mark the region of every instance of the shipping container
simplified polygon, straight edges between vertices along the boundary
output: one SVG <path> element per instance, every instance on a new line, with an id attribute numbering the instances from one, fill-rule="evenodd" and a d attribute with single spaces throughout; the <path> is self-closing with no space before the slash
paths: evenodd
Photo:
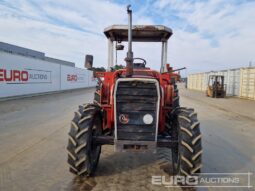
<path id="1" fill-rule="evenodd" d="M 228 71 L 227 86 L 227 95 L 238 96 L 239 96 L 240 82 L 240 69 L 233 69 Z"/>
<path id="2" fill-rule="evenodd" d="M 207 89 L 209 76 L 212 75 L 223 75 L 224 77 L 224 84 L 226 84 L 226 92 L 227 96 L 236 96 L 244 98 L 249 99 L 255 100 L 255 67 L 249 67 L 247 68 L 242 68 L 226 70 L 218 71 L 205 72 L 205 73 L 192 74 L 188 75 L 188 89 L 201 91 L 205 91 Z"/>
<path id="3" fill-rule="evenodd" d="M 202 81 L 203 85 L 202 86 L 202 91 L 206 91 L 207 89 L 209 77 L 211 74 L 210 72 L 205 72 L 207 73 L 204 73 L 203 83 Z"/>
<path id="4" fill-rule="evenodd" d="M 198 74 L 195 74 L 189 75 L 188 80 L 188 89 L 199 90 L 197 91 L 202 91 L 204 83 L 204 74 L 202 73 Z"/>
<path id="5" fill-rule="evenodd" d="M 249 99 L 255 100 L 255 67 L 252 67 L 248 68 L 242 68 L 240 72 L 240 97 L 244 98 Z"/>

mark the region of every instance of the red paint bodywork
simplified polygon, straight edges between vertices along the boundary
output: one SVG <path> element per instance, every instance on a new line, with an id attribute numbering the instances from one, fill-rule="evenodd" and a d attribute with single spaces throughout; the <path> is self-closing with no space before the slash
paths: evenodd
<path id="1" fill-rule="evenodd" d="M 166 113 L 172 110 L 173 96 L 174 98 L 174 86 L 171 82 L 172 79 L 179 82 L 180 75 L 176 73 L 171 72 L 172 68 L 167 64 L 167 68 L 168 72 L 160 73 L 157 71 L 149 69 L 134 69 L 134 73 L 132 77 L 137 78 L 144 78 L 157 79 L 159 82 L 161 90 L 160 108 L 159 117 L 159 134 L 165 130 L 165 117 Z M 99 103 L 104 111 L 106 116 L 104 117 L 103 128 L 104 130 L 109 129 L 114 129 L 114 95 L 115 81 L 120 77 L 124 77 L 127 69 L 123 69 L 112 72 L 96 72 L 96 77 L 102 80 L 100 91 L 100 103 Z"/>

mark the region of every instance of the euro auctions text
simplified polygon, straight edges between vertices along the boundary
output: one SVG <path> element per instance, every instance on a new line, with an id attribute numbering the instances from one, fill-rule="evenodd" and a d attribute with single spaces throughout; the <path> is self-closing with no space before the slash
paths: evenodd
<path id="1" fill-rule="evenodd" d="M 154 185 L 162 186 L 167 187 L 180 187 L 178 186 L 185 187 L 222 187 L 235 188 L 233 187 L 242 188 L 240 187 L 247 188 L 251 188 L 252 186 L 251 181 L 252 173 L 248 172 L 249 173 L 202 173 L 198 175 L 186 176 L 152 176 L 151 183 Z"/>

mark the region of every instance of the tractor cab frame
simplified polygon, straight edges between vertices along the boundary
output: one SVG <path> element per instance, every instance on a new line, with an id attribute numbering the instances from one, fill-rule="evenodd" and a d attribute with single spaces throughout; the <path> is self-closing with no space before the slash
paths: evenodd
<path id="1" fill-rule="evenodd" d="M 132 42 L 160 42 L 162 43 L 161 54 L 161 65 L 160 69 L 161 73 L 167 71 L 166 65 L 167 61 L 167 54 L 168 40 L 172 35 L 173 34 L 172 29 L 162 25 L 133 25 L 132 28 Z M 104 33 L 108 40 L 108 70 L 110 70 L 114 63 L 114 46 L 117 47 L 116 45 L 119 43 L 123 42 L 128 41 L 128 25 L 113 25 L 106 28 L 105 27 Z"/>
<path id="2" fill-rule="evenodd" d="M 115 147 L 115 150 L 119 151 L 134 146 L 138 148 L 146 147 L 146 150 L 151 150 L 155 151 L 157 146 L 164 147 L 171 147 L 175 141 L 166 140 L 162 137 L 157 137 L 158 134 L 164 132 L 164 115 L 172 109 L 173 109 L 172 100 L 173 98 L 176 106 L 179 104 L 179 99 L 178 94 L 174 95 L 174 89 L 173 84 L 180 79 L 180 75 L 174 72 L 185 68 L 174 70 L 167 62 L 167 46 L 169 38 L 173 35 L 172 29 L 162 25 L 132 25 L 132 29 L 129 25 L 113 25 L 105 28 L 104 33 L 108 40 L 108 70 L 105 72 L 97 72 L 96 75 L 102 83 L 100 83 L 100 100 L 98 95 L 95 101 L 99 103 L 101 107 L 105 108 L 108 121 L 105 121 L 106 127 L 114 127 L 115 133 L 114 141 L 110 140 L 109 142 L 114 143 Z M 117 139 L 117 131 L 118 111 L 117 113 L 118 108 L 117 104 L 120 93 L 117 93 L 118 85 L 125 82 L 134 81 L 144 83 L 154 83 L 157 90 L 157 108 L 153 109 L 157 112 L 155 116 L 157 123 L 156 121 L 155 133 L 153 142 L 150 142 L 129 140 L 121 141 Z M 158 42 L 162 44 L 161 55 L 161 61 L 160 72 L 145 67 L 146 61 L 142 58 L 133 58 L 132 46 L 132 42 Z M 132 64 L 128 64 L 125 69 L 114 71 L 111 70 L 114 64 L 114 60 L 113 56 L 114 52 L 114 47 L 118 47 L 118 43 L 124 42 L 128 41 L 128 51 L 126 61 L 130 59 L 129 56 L 131 55 Z M 141 95 L 145 94 L 138 90 L 130 89 L 129 92 L 134 91 L 134 94 Z M 112 84 L 111 90 L 107 90 L 108 84 Z M 106 94 L 106 91 L 112 91 L 113 95 Z M 135 63 L 136 60 L 142 60 L 142 63 Z M 147 99 L 146 95 L 140 99 Z M 127 76 L 127 72 L 129 74 L 131 69 L 131 75 Z M 104 139 L 104 140 L 107 145 L 108 140 Z M 165 99 L 160 99 L 161 95 Z M 166 107 L 162 108 L 162 103 Z M 143 107 L 138 104 L 137 107 Z M 102 143 L 101 137 L 96 137 L 100 139 Z M 130 35 L 130 31 L 132 31 L 132 35 Z M 111 102 L 107 101 L 111 99 Z M 136 111 L 136 108 L 132 109 Z M 145 87 L 144 91 L 146 91 Z"/>

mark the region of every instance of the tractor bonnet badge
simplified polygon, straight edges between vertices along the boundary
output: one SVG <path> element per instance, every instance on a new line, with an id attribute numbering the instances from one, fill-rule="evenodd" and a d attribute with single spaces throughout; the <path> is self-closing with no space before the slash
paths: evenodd
<path id="1" fill-rule="evenodd" d="M 119 121 L 123 124 L 127 124 L 129 122 L 129 118 L 127 114 L 121 114 L 119 117 Z"/>

